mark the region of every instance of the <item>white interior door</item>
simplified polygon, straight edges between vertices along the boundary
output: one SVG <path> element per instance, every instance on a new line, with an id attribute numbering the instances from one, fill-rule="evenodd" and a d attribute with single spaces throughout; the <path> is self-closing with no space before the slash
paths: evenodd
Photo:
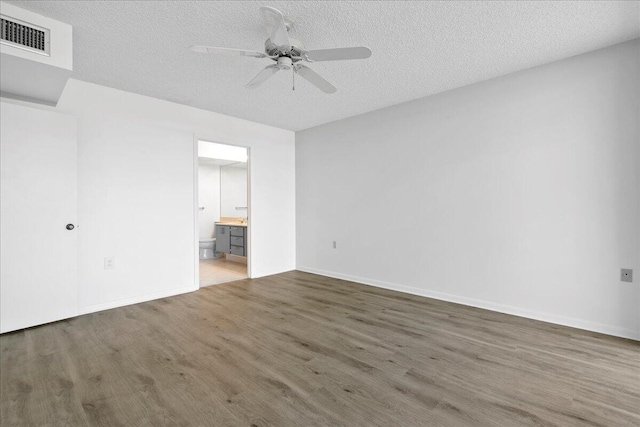
<path id="1" fill-rule="evenodd" d="M 67 115 L 1 102 L 0 167 L 0 332 L 7 332 L 75 316 L 78 312 L 77 232 L 77 135 L 75 118 Z M 72 230 L 67 229 L 68 224 L 74 225 Z"/>

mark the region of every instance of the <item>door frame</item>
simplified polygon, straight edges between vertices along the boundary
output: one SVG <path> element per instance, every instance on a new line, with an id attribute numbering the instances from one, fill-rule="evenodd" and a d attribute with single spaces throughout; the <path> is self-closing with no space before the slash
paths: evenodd
<path id="1" fill-rule="evenodd" d="M 253 258 L 252 249 L 252 234 L 251 230 L 252 226 L 252 188 L 251 171 L 252 167 L 251 158 L 251 147 L 246 143 L 240 141 L 225 139 L 227 138 L 200 136 L 194 133 L 193 146 L 193 175 L 194 185 L 193 204 L 194 226 L 193 234 L 194 244 L 194 269 L 195 285 L 198 290 L 200 288 L 199 271 L 199 226 L 198 217 L 199 211 L 198 194 L 199 190 L 198 167 L 198 142 L 201 141 L 226 145 L 245 148 L 247 151 L 247 234 L 246 239 L 247 249 L 247 274 L 248 278 L 252 278 L 252 262 Z"/>

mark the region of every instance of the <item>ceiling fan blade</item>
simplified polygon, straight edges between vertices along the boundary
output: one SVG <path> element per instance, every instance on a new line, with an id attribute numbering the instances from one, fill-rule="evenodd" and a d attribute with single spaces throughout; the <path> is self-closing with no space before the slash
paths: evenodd
<path id="1" fill-rule="evenodd" d="M 301 64 L 297 64 L 295 69 L 298 74 L 305 79 L 318 88 L 324 92 L 329 94 L 334 93 L 338 90 L 330 83 L 314 71 L 311 69 Z"/>
<path id="2" fill-rule="evenodd" d="M 194 52 L 203 53 L 223 54 L 227 55 L 244 56 L 260 58 L 271 57 L 265 53 L 254 51 L 238 49 L 227 48 L 206 46 L 201 46 L 197 45 L 192 47 L 191 45 L 190 50 Z"/>
<path id="3" fill-rule="evenodd" d="M 281 12 L 276 9 L 269 7 L 261 7 L 260 11 L 264 21 L 264 25 L 271 40 L 280 50 L 286 53 L 291 50 L 291 45 L 285 23 L 284 17 Z"/>
<path id="4" fill-rule="evenodd" d="M 352 47 L 314 50 L 306 52 L 306 58 L 314 62 L 319 61 L 348 60 L 369 58 L 373 52 L 367 47 L 362 46 L 360 47 Z"/>
<path id="5" fill-rule="evenodd" d="M 273 75 L 279 71 L 278 66 L 274 64 L 266 67 L 257 74 L 246 86 L 248 88 L 254 88 L 259 86 L 263 83 Z"/>

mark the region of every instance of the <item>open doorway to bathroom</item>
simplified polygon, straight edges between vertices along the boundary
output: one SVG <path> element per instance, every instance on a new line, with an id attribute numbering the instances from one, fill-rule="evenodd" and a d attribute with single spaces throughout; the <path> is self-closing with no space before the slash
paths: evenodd
<path id="1" fill-rule="evenodd" d="M 198 168 L 197 178 L 198 197 L 197 204 L 199 252 L 198 257 L 199 285 L 202 287 L 248 278 L 249 246 L 249 201 L 248 174 L 249 154 L 247 148 L 199 140 L 197 164 Z"/>

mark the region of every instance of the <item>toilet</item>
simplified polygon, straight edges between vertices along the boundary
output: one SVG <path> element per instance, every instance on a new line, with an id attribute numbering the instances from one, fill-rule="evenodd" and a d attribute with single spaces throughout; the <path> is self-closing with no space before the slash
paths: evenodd
<path id="1" fill-rule="evenodd" d="M 215 253 L 215 243 L 216 239 L 214 237 L 209 239 L 203 239 L 199 241 L 199 259 L 201 260 L 212 259 L 216 258 Z"/>

